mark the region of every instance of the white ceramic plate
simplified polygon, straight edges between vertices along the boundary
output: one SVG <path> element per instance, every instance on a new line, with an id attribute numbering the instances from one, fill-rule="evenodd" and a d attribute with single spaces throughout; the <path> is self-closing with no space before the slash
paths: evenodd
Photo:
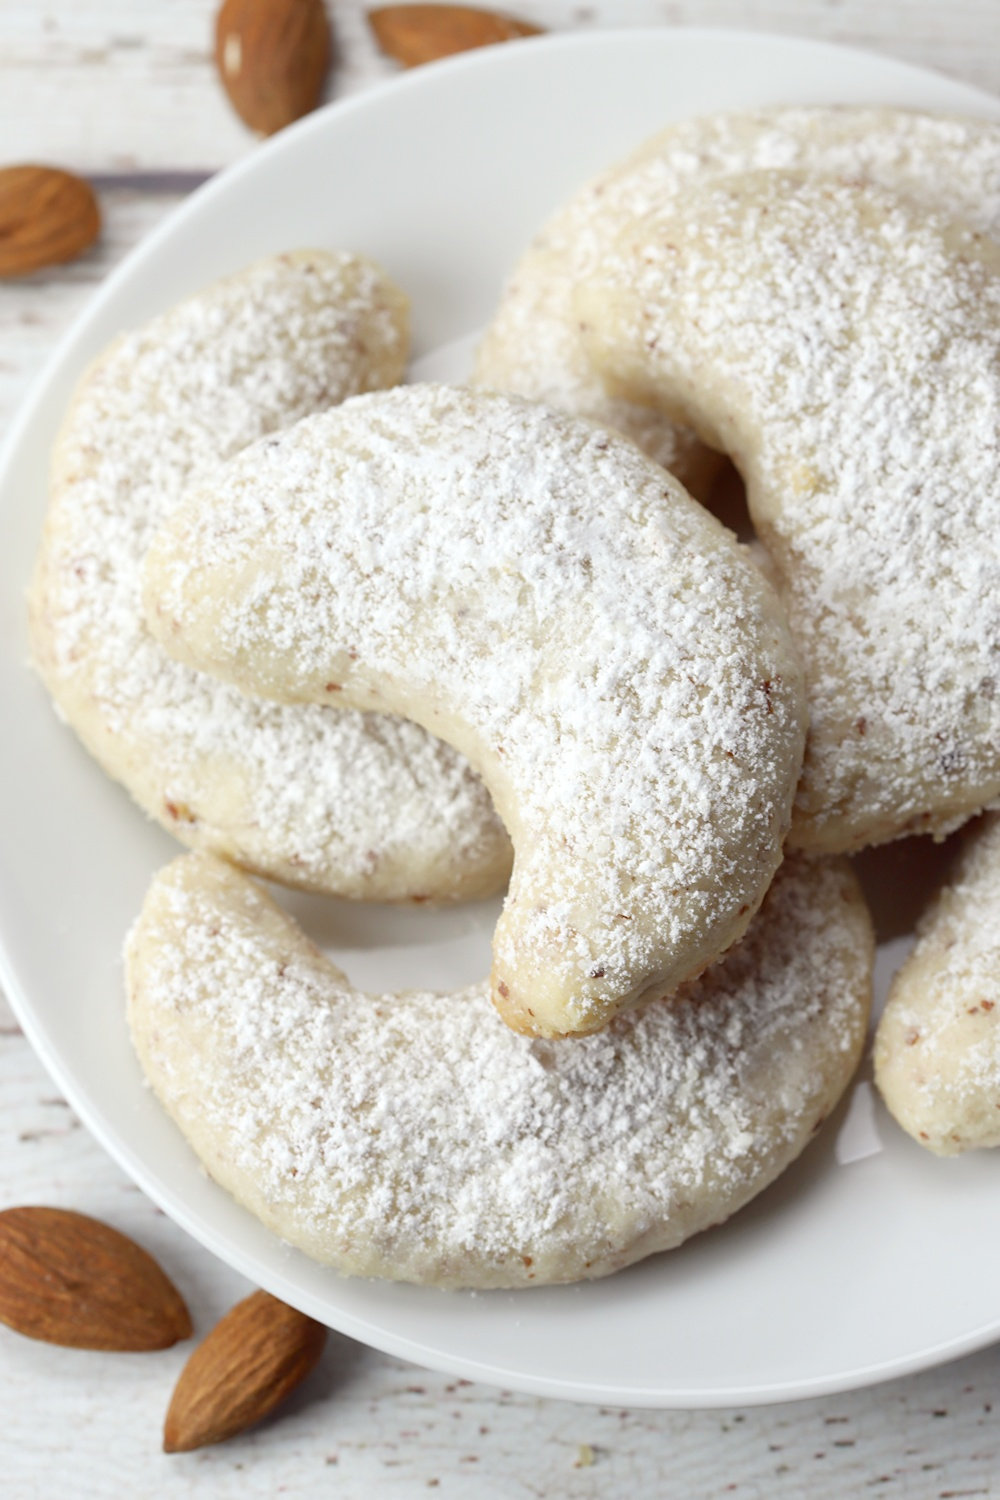
<path id="1" fill-rule="evenodd" d="M 567 1288 L 469 1295 L 342 1279 L 286 1248 L 209 1182 L 143 1085 L 125 1030 L 119 951 L 151 875 L 176 849 L 87 758 L 27 671 L 22 600 L 43 517 L 48 453 L 71 387 L 82 366 L 118 332 L 262 254 L 301 244 L 351 247 L 374 255 L 413 295 L 419 373 L 461 376 L 471 334 L 487 320 L 504 274 L 540 220 L 582 180 L 673 118 L 711 110 L 790 102 L 875 102 L 1000 115 L 1000 103 L 968 88 L 884 59 L 803 41 L 715 31 L 630 31 L 566 35 L 488 50 L 417 72 L 302 122 L 205 187 L 120 266 L 60 347 L 11 432 L 0 473 L 0 704 L 0 933 L 3 983 L 34 1046 L 85 1123 L 150 1196 L 206 1246 L 265 1288 L 344 1332 L 389 1352 L 457 1374 L 570 1399 L 637 1405 L 694 1406 L 763 1402 L 844 1389 L 938 1362 L 1000 1337 L 998 1158 L 934 1161 L 894 1129 L 863 1079 L 838 1117 L 781 1182 L 728 1225 L 609 1280 Z M 494 906 L 431 915 L 289 897 L 289 902 L 358 982 L 389 986 L 467 983 L 485 973 Z M 889 853 L 874 858 L 881 892 L 914 857 Z"/>

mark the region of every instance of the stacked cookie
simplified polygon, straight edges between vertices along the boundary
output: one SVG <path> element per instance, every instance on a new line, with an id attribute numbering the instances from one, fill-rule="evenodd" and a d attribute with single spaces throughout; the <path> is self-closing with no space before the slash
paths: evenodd
<path id="1" fill-rule="evenodd" d="M 996 547 L 1000 181 L 1000 129 L 993 123 L 883 110 L 782 110 L 690 121 L 672 128 L 587 187 L 543 230 L 515 272 L 480 353 L 477 378 L 582 411 L 622 428 L 700 485 L 709 466 L 699 439 L 734 458 L 746 483 L 748 505 L 804 660 L 811 731 L 789 844 L 846 852 L 913 832 L 946 833 L 1000 797 L 1000 556 Z M 995 832 L 987 825 L 923 925 L 919 950 L 897 978 L 876 1046 L 876 1077 L 891 1110 L 917 1140 L 944 1154 L 996 1141 L 1000 1093 L 1000 1041 L 991 1018 L 1000 995 L 993 934 L 997 917 Z"/>
<path id="2" fill-rule="evenodd" d="M 173 661 L 145 628 L 141 568 L 150 538 L 192 479 L 276 430 L 358 392 L 393 384 L 404 372 L 408 351 L 408 306 L 404 296 L 377 268 L 356 256 L 300 253 L 273 258 L 203 292 L 139 330 L 122 336 L 83 376 L 57 442 L 44 538 L 29 598 L 33 659 L 56 704 L 109 774 L 123 783 L 144 811 L 185 842 L 283 882 L 360 899 L 405 899 L 427 888 L 442 897 L 475 895 L 496 889 L 509 872 L 510 845 L 481 785 L 457 755 L 401 719 L 284 708 L 254 701 Z"/>
<path id="3" fill-rule="evenodd" d="M 1000 126 L 893 111 L 795 109 L 692 121 L 667 132 L 581 193 L 541 235 L 518 268 L 480 354 L 477 379 L 590 413 L 653 443 L 644 421 L 657 420 L 656 451 L 693 451 L 694 433 L 733 458 L 805 664 L 811 735 L 790 838 L 797 846 L 841 853 L 914 832 L 946 833 L 1000 795 L 1000 577 L 993 540 L 997 507 L 996 349 L 1000 253 L 989 231 L 1000 228 Z"/>
<path id="4" fill-rule="evenodd" d="M 58 449 L 51 509 L 31 601 L 35 659 L 62 712 L 139 803 L 196 848 L 157 877 L 127 947 L 130 1023 L 146 1076 L 213 1176 L 287 1240 L 344 1271 L 450 1286 L 513 1286 L 606 1274 L 730 1215 L 795 1158 L 846 1087 L 864 1040 L 872 956 L 870 922 L 841 852 L 923 827 L 942 832 L 1000 794 L 989 655 L 1000 633 L 977 639 L 970 589 L 990 589 L 998 561 L 979 537 L 999 507 L 989 463 L 998 269 L 991 240 L 912 201 L 932 159 L 943 198 L 950 158 L 981 179 L 1000 138 L 986 126 L 877 112 L 792 111 L 679 126 L 580 196 L 518 269 L 480 357 L 479 384 L 517 388 L 529 368 L 549 385 L 522 393 L 392 385 L 405 363 L 405 299 L 377 269 L 351 256 L 283 256 L 210 289 L 119 344 L 84 378 Z M 488 984 L 454 994 L 362 995 L 240 869 L 358 898 L 449 900 L 497 887 L 509 869 Z M 740 465 L 773 581 L 657 460 L 669 457 L 696 486 L 724 450 Z M 780 864 L 786 835 L 803 850 Z"/>

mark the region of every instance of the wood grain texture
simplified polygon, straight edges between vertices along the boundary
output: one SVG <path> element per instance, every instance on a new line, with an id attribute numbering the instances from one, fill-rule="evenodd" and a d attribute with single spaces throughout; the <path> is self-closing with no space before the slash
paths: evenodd
<path id="1" fill-rule="evenodd" d="M 584 1407 L 494 1390 L 422 1371 L 333 1334 L 319 1367 L 282 1416 L 218 1449 L 169 1457 L 158 1451 L 165 1406 L 191 1345 L 152 1355 L 106 1355 L 33 1344 L 0 1329 L 0 1473 L 11 1500 L 66 1493 L 76 1500 L 202 1496 L 225 1500 L 290 1494 L 410 1500 L 436 1492 L 453 1500 L 615 1500 L 632 1493 L 698 1500 L 848 1500 L 948 1500 L 961 1496 L 1000 1496 L 1000 1349 L 864 1392 L 790 1405 L 720 1412 L 653 1412 Z M 215 80 L 211 58 L 213 6 L 204 0 L 101 0 L 5 0 L 0 9 L 0 134 L 5 160 L 44 159 L 98 176 L 106 226 L 101 245 L 73 265 L 0 288 L 0 433 L 58 337 L 110 269 L 207 173 L 253 149 L 255 139 L 232 114 Z M 166 1220 L 104 1155 L 54 1089 L 0 1001 L 0 1205 L 41 1201 L 92 1213 L 141 1240 L 175 1279 L 201 1335 L 251 1287 Z M 585 3 L 521 0 L 509 10 L 548 29 L 605 24 L 686 24 L 740 26 L 863 45 L 1000 92 L 1000 3 L 988 0 L 628 0 Z M 343 97 L 397 71 L 373 45 L 362 0 L 339 0 L 329 7 L 338 51 L 327 94 Z"/>
<path id="2" fill-rule="evenodd" d="M 94 0 L 83 6 L 65 0 L 5 0 L 0 15 L 0 141 L 8 159 L 47 159 L 80 172 L 219 167 L 252 150 L 256 138 L 236 119 L 216 81 L 213 61 L 212 6 L 205 0 Z M 550 30 L 601 25 L 687 25 L 736 27 L 794 34 L 869 48 L 948 73 L 993 91 L 1000 87 L 1000 7 L 992 0 L 879 0 L 655 0 L 520 0 L 511 13 Z M 327 6 L 333 27 L 335 60 L 326 85 L 325 98 L 341 98 L 395 72 L 397 66 L 381 56 L 366 21 L 364 0 L 338 0 Z"/>

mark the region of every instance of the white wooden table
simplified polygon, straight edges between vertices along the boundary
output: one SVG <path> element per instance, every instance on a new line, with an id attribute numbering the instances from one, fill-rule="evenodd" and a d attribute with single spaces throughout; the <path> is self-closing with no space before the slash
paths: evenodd
<path id="1" fill-rule="evenodd" d="M 933 1497 L 1000 1496 L 1000 1350 L 992 1350 L 922 1375 L 846 1396 L 764 1408 L 718 1412 L 657 1412 L 594 1408 L 512 1394 L 424 1372 L 332 1334 L 321 1367 L 278 1419 L 222 1447 L 168 1459 L 158 1449 L 165 1403 L 190 1345 L 157 1355 L 106 1355 L 57 1349 L 0 1332 L 0 1487 L 11 1500 L 48 1497 L 336 1495 L 414 1497 L 430 1490 L 460 1500 L 502 1497 L 738 1497 Z M 3 0 L 0 10 L 0 161 L 46 160 L 92 175 L 100 188 L 107 226 L 101 247 L 73 266 L 20 283 L 0 283 L 0 431 L 67 323 L 121 256 L 206 175 L 254 148 L 254 140 L 230 112 L 211 67 L 211 0 Z M 112 1222 L 150 1248 L 176 1278 L 201 1334 L 249 1287 L 170 1223 L 112 1164 L 60 1099 L 0 1000 L 0 1204 L 43 1202 L 79 1208 Z M 756 27 L 867 46 L 1000 92 L 1000 0 L 603 0 L 516 0 L 515 13 L 549 27 L 662 23 Z M 370 41 L 361 0 L 333 0 L 339 58 L 329 93 L 340 98 L 394 71 Z"/>

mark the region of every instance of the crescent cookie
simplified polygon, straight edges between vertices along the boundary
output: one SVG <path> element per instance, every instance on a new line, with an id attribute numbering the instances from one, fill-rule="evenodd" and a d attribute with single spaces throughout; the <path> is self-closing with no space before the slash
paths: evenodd
<path id="1" fill-rule="evenodd" d="M 627 159 L 591 180 L 544 225 L 513 270 L 477 355 L 475 383 L 532 397 L 624 432 L 702 497 L 718 460 L 692 433 L 653 407 L 607 389 L 581 335 L 573 303 L 576 286 L 598 272 L 622 230 L 653 212 L 664 212 L 709 178 L 764 169 L 790 169 L 870 181 L 909 196 L 929 209 L 962 219 L 989 233 L 1000 233 L 1000 123 L 888 109 L 792 107 L 699 117 L 674 124 L 645 143 Z"/>
<path id="2" fill-rule="evenodd" d="M 578 291 L 577 308 L 595 361 L 629 396 L 668 404 L 707 441 L 730 452 L 746 483 L 750 513 L 772 560 L 792 630 L 805 662 L 811 728 L 790 841 L 827 852 L 847 851 L 914 832 L 944 833 L 1000 796 L 1000 474 L 997 415 L 1000 410 L 1000 246 L 966 227 L 932 216 L 880 188 L 779 172 L 708 182 L 665 216 L 652 215 L 622 237 L 604 272 Z"/>
<path id="3" fill-rule="evenodd" d="M 157 875 L 126 948 L 129 1019 L 139 1059 L 155 1092 L 212 1177 L 283 1239 L 344 1273 L 452 1287 L 514 1287 L 602 1276 L 683 1240 L 736 1212 L 798 1155 L 834 1106 L 854 1071 L 866 1032 L 873 942 L 864 901 L 845 862 L 786 861 L 742 944 L 674 999 L 628 1012 L 599 1035 L 559 1043 L 516 1036 L 491 1011 L 486 985 L 447 994 L 361 994 L 250 879 L 207 855 L 185 855 Z"/>
<path id="4" fill-rule="evenodd" d="M 777 868 L 800 763 L 804 724 L 799 668 L 776 595 L 731 535 L 631 444 L 531 402 L 442 386 L 412 386 L 355 399 L 252 447 L 186 497 L 154 539 L 147 558 L 147 610 L 152 630 L 177 657 L 275 700 L 389 708 L 413 718 L 459 748 L 482 774 L 515 847 L 512 884 L 494 936 L 493 994 L 509 1024 L 539 1036 L 592 1031 L 652 989 L 668 991 L 702 969 L 741 935 Z"/>
<path id="5" fill-rule="evenodd" d="M 875 1041 L 875 1080 L 889 1109 L 902 1128 L 936 1155 L 952 1155 L 971 1148 L 1000 1146 L 1000 816 L 989 814 L 971 835 L 956 870 L 920 921 L 917 944 L 894 978 Z"/>
<path id="6" fill-rule="evenodd" d="M 356 256 L 313 251 L 273 257 L 213 286 L 116 342 L 83 376 L 58 442 L 44 539 L 29 599 L 33 659 L 59 710 L 107 772 L 126 787 L 142 808 L 185 843 L 215 851 L 273 879 L 348 896 L 375 899 L 475 896 L 500 887 L 509 871 L 510 846 L 482 785 L 456 753 L 401 719 L 261 704 L 170 659 L 146 628 L 141 606 L 141 565 L 149 538 L 192 477 L 264 435 L 351 394 L 400 379 L 407 354 L 407 300 L 376 266 Z"/>

